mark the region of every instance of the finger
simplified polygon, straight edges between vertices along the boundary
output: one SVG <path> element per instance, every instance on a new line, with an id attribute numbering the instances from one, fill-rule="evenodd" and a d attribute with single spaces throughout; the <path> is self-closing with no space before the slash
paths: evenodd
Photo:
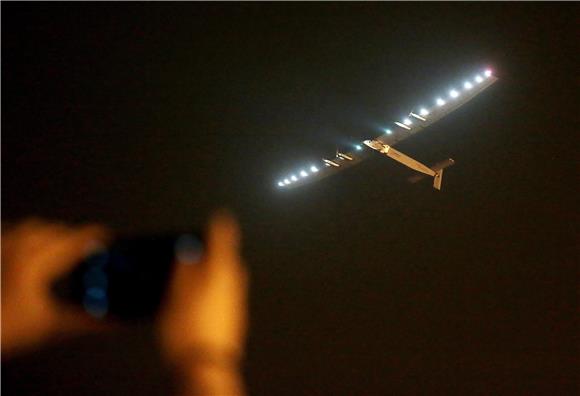
<path id="1" fill-rule="evenodd" d="M 23 283 L 30 287 L 30 282 L 41 274 L 45 265 L 43 258 L 43 252 L 49 247 L 53 245 L 54 241 L 63 237 L 70 229 L 63 224 L 57 223 L 51 223 L 34 218 L 30 218 L 15 225 L 13 229 L 2 235 L 2 271 L 3 281 L 9 278 L 11 283 L 14 285 Z"/>
<path id="2" fill-rule="evenodd" d="M 19 232 L 27 236 L 34 236 L 39 239 L 47 238 L 54 233 L 62 232 L 71 228 L 64 223 L 45 220 L 40 218 L 32 217 L 26 219 L 14 227 L 14 231 Z"/>
<path id="3" fill-rule="evenodd" d="M 176 260 L 172 270 L 170 284 L 167 298 L 170 304 L 179 305 L 179 301 L 187 299 L 187 296 L 191 294 L 195 287 L 195 285 L 200 276 L 200 267 L 197 265 L 193 265 L 189 262 Z"/>
<path id="4" fill-rule="evenodd" d="M 55 237 L 42 251 L 38 253 L 38 262 L 42 263 L 37 270 L 38 275 L 45 278 L 53 279 L 65 273 L 88 256 L 101 248 L 106 242 L 108 234 L 104 227 L 97 225 L 88 225 L 69 230 Z"/>
<path id="5" fill-rule="evenodd" d="M 224 211 L 220 211 L 213 216 L 210 222 L 208 233 L 208 253 L 206 263 L 209 284 L 213 285 L 215 292 L 219 292 L 219 297 L 229 301 L 222 308 L 226 309 L 225 314 L 230 315 L 230 324 L 233 337 L 228 341 L 232 342 L 231 348 L 241 352 L 247 324 L 247 298 L 248 276 L 240 254 L 240 243 L 241 235 L 238 223 L 231 213 Z"/>
<path id="6" fill-rule="evenodd" d="M 247 287 L 248 277 L 243 261 L 241 257 L 240 246 L 241 234 L 237 220 L 230 212 L 222 210 L 216 213 L 211 219 L 209 224 L 208 235 L 207 253 L 202 270 L 217 275 L 212 279 L 216 281 L 219 279 L 226 282 L 228 291 L 234 295 L 241 296 L 245 295 Z"/>
<path id="7" fill-rule="evenodd" d="M 237 221 L 230 212 L 222 210 L 218 212 L 211 218 L 208 229 L 208 237 L 206 262 L 212 265 L 221 266 L 229 266 L 238 263 L 240 254 L 240 230 Z"/>
<path id="8" fill-rule="evenodd" d="M 29 218 L 17 224 L 12 228 L 8 230 L 2 236 L 2 249 L 3 253 L 10 251 L 17 254 L 21 251 L 29 255 L 43 248 L 47 244 L 52 242 L 55 238 L 59 238 L 64 233 L 70 229 L 63 224 L 45 221 L 35 218 Z"/>

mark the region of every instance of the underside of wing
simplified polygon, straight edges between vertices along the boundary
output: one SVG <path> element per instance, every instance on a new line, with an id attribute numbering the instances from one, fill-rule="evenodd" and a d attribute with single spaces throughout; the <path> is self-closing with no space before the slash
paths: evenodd
<path id="1" fill-rule="evenodd" d="M 445 95 L 435 98 L 432 106 L 421 107 L 411 112 L 402 120 L 394 122 L 392 128 L 385 129 L 385 133 L 373 139 L 376 141 L 391 146 L 415 134 L 428 127 L 465 104 L 498 80 L 489 69 L 465 80 L 459 85 L 463 88 L 453 88 Z M 343 153 L 337 152 L 335 157 L 326 158 L 289 173 L 277 181 L 278 188 L 288 189 L 303 185 L 329 176 L 358 164 L 369 156 L 369 150 L 365 150 L 363 144 L 357 145 L 354 151 Z M 410 163 L 406 156 L 399 158 L 405 160 Z M 399 152 L 393 151 L 393 155 Z"/>
<path id="2" fill-rule="evenodd" d="M 390 132 L 376 137 L 375 139 L 392 146 L 401 141 L 423 130 L 464 105 L 497 81 L 497 78 L 487 72 L 475 76 L 472 80 L 464 81 L 462 90 L 458 89 L 452 89 L 444 96 L 435 98 L 433 106 L 429 107 L 421 107 L 409 113 L 408 117 L 400 122 L 394 122 L 395 125 Z"/>
<path id="3" fill-rule="evenodd" d="M 294 172 L 289 174 L 281 180 L 278 181 L 278 186 L 287 189 L 296 187 L 316 181 L 332 175 L 358 164 L 368 157 L 369 153 L 365 151 L 357 151 L 338 153 L 335 157 L 325 158 L 317 162 L 313 163 Z"/>

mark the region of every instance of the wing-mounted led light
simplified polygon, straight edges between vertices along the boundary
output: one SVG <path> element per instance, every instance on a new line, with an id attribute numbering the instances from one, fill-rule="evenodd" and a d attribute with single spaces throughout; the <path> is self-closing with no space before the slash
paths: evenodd
<path id="1" fill-rule="evenodd" d="M 428 116 L 429 115 L 429 111 L 425 108 L 421 108 L 419 112 L 420 115 L 424 117 Z"/>
<path id="2" fill-rule="evenodd" d="M 299 179 L 294 175 L 293 175 L 289 178 L 293 181 L 297 181 Z"/>
<path id="3" fill-rule="evenodd" d="M 480 83 L 483 82 L 483 78 L 482 76 L 478 74 L 478 75 L 475 76 L 475 79 L 476 83 Z"/>
<path id="4" fill-rule="evenodd" d="M 489 69 L 486 69 L 484 73 L 485 77 L 491 77 L 492 73 L 493 72 Z"/>
<path id="5" fill-rule="evenodd" d="M 412 112 L 411 111 L 410 116 L 411 116 L 422 121 L 426 121 L 427 120 L 423 117 L 419 115 Z"/>
<path id="6" fill-rule="evenodd" d="M 459 92 L 454 89 L 453 89 L 449 91 L 449 96 L 452 98 L 457 98 L 459 96 Z"/>
<path id="7" fill-rule="evenodd" d="M 319 169 L 315 166 L 314 165 L 310 167 L 310 171 L 313 173 L 315 173 L 319 171 Z"/>
<path id="8" fill-rule="evenodd" d="M 470 81 L 465 81 L 467 82 L 464 82 L 464 87 L 466 90 L 470 90 L 473 86 L 472 83 L 468 82 Z"/>
<path id="9" fill-rule="evenodd" d="M 404 129 L 408 130 L 412 129 L 411 128 L 404 124 L 399 122 L 394 122 L 396 125 Z"/>
<path id="10" fill-rule="evenodd" d="M 344 160 L 352 161 L 353 159 L 354 158 L 348 155 L 343 153 L 337 152 L 337 157 Z"/>
<path id="11" fill-rule="evenodd" d="M 305 170 L 301 170 L 300 172 L 300 176 L 303 177 L 303 178 L 308 176 L 308 174 Z"/>
<path id="12" fill-rule="evenodd" d="M 391 129 L 387 129 L 389 128 L 385 129 L 385 133 L 389 135 L 393 134 L 392 133 Z"/>
<path id="13" fill-rule="evenodd" d="M 323 161 L 326 165 L 327 166 L 339 167 L 341 166 L 337 163 L 333 161 L 327 159 L 323 159 Z"/>
<path id="14" fill-rule="evenodd" d="M 441 98 L 437 98 L 436 100 L 436 104 L 439 106 L 443 106 L 447 103 Z"/>

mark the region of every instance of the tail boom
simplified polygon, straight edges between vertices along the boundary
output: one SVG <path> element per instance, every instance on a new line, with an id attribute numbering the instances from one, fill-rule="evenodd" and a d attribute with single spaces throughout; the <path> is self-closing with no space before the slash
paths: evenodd
<path id="1" fill-rule="evenodd" d="M 444 169 L 453 165 L 456 162 L 450 158 L 439 162 L 431 166 L 431 169 L 434 173 L 433 187 L 438 190 L 442 189 L 441 188 L 443 173 Z M 423 174 L 416 174 L 408 178 L 409 183 L 416 183 L 424 179 L 427 176 Z"/>
<path id="2" fill-rule="evenodd" d="M 429 167 L 414 159 L 396 150 L 388 145 L 376 140 L 365 140 L 364 144 L 373 149 L 383 154 L 413 170 L 419 173 L 411 177 L 409 180 L 414 183 L 428 176 L 434 177 L 433 186 L 437 191 L 441 189 L 442 178 L 444 169 L 454 164 L 454 159 L 447 159 Z"/>

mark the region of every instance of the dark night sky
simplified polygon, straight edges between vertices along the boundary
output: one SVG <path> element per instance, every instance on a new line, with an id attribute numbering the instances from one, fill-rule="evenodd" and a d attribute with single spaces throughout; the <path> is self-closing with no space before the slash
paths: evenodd
<path id="1" fill-rule="evenodd" d="M 200 227 L 212 208 L 226 203 L 239 214 L 244 231 L 245 255 L 252 274 L 251 309 L 252 323 L 246 368 L 249 390 L 256 395 L 498 394 L 574 394 L 578 385 L 578 268 L 576 195 L 578 131 L 578 4 L 568 3 L 397 3 L 97 4 L 2 4 L 2 215 L 5 220 L 33 214 L 71 221 L 100 221 L 124 233 Z M 307 161 L 332 154 L 335 146 L 379 134 L 379 128 L 484 66 L 492 66 L 500 80 L 472 102 L 396 148 L 428 163 L 451 156 L 457 164 L 446 173 L 442 193 L 431 190 L 430 183 L 409 186 L 404 179 L 410 174 L 395 163 L 378 157 L 333 177 L 290 192 L 279 192 L 273 184 L 279 176 Z M 81 379 L 79 358 L 53 351 L 8 365 L 8 375 L 27 369 L 37 385 L 70 393 L 89 392 L 80 380 L 59 382 L 71 371 Z M 121 372 L 100 372 L 99 384 L 155 394 L 155 365 L 142 365 L 145 347 L 128 345 L 121 359 L 84 350 L 83 358 L 126 365 Z M 42 369 L 56 355 L 62 369 Z M 132 374 L 139 378 L 136 385 L 127 380 Z"/>

